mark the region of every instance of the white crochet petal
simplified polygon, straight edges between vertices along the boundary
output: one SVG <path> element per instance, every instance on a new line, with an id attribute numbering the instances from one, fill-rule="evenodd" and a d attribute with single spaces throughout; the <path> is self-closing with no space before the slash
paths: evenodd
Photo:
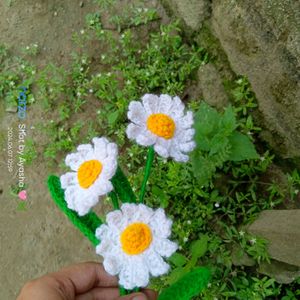
<path id="1" fill-rule="evenodd" d="M 79 186 L 69 186 L 65 191 L 65 199 L 67 203 L 68 208 L 75 210 L 78 214 L 80 216 L 87 214 L 92 207 L 97 204 L 98 200 L 98 196 L 94 195 L 93 195 L 87 191 L 83 191 Z"/>
<path id="2" fill-rule="evenodd" d="M 104 268 L 106 272 L 113 276 L 117 275 L 121 270 L 122 266 L 122 262 L 121 262 L 119 257 L 115 255 L 116 256 L 110 255 L 106 255 L 108 256 L 105 256 L 103 263 Z"/>
<path id="3" fill-rule="evenodd" d="M 85 160 L 85 158 L 79 153 L 71 153 L 67 155 L 65 159 L 65 164 L 70 167 L 73 171 L 77 171 L 79 167 Z"/>
<path id="4" fill-rule="evenodd" d="M 125 262 L 124 261 L 123 267 L 119 275 L 119 283 L 126 289 L 132 289 L 135 287 L 145 287 L 148 285 L 149 281 L 149 271 L 147 265 L 143 262 L 143 258 L 140 256 L 136 256 L 132 257 L 128 257 Z"/>
<path id="5" fill-rule="evenodd" d="M 144 133 L 146 131 L 143 128 L 143 127 L 137 125 L 132 123 L 130 123 L 127 128 L 126 131 L 127 137 L 130 139 L 136 139 L 139 135 Z"/>
<path id="6" fill-rule="evenodd" d="M 180 123 L 180 127 L 184 129 L 188 129 L 192 127 L 194 123 L 193 117 L 193 113 L 190 111 L 188 111 L 185 116 L 182 117 Z"/>
<path id="7" fill-rule="evenodd" d="M 137 136 L 136 141 L 139 144 L 143 146 L 149 146 L 154 144 L 157 139 L 158 138 L 149 131 L 148 130 L 145 134 L 141 134 Z"/>
<path id="8" fill-rule="evenodd" d="M 193 141 L 185 143 L 183 143 L 179 144 L 179 150 L 183 152 L 190 152 L 195 149 L 196 145 L 197 144 Z"/>
<path id="9" fill-rule="evenodd" d="M 172 108 L 173 104 L 173 102 L 172 97 L 166 94 L 161 94 L 159 98 L 160 99 L 159 104 L 159 111 L 160 113 L 169 114 Z"/>
<path id="10" fill-rule="evenodd" d="M 133 220 L 135 213 L 137 209 L 137 205 L 136 204 L 128 203 L 124 203 L 123 205 L 122 203 L 121 210 L 122 212 L 124 217 L 128 223 L 131 223 Z"/>
<path id="11" fill-rule="evenodd" d="M 100 177 L 102 177 L 109 180 L 110 179 L 113 177 L 116 171 L 117 167 L 117 161 L 116 157 L 112 157 L 108 156 L 108 157 L 101 161 L 103 167 L 101 172 Z"/>
<path id="12" fill-rule="evenodd" d="M 171 148 L 170 152 L 170 156 L 173 157 L 174 160 L 178 162 L 187 162 L 189 160 L 189 156 L 181 152 L 177 147 L 172 147 L 174 148 Z"/>
<path id="13" fill-rule="evenodd" d="M 131 217 L 131 221 L 134 222 L 141 222 L 147 224 L 151 219 L 154 213 L 153 209 L 152 209 L 147 206 L 143 204 L 138 204 L 136 208 L 136 210 L 134 216 Z"/>
<path id="14" fill-rule="evenodd" d="M 107 214 L 106 219 L 106 221 L 109 227 L 115 229 L 113 230 L 117 230 L 119 232 L 124 229 L 125 225 L 126 227 L 128 223 L 126 218 L 124 218 L 123 214 L 120 210 L 116 210 Z"/>
<path id="15" fill-rule="evenodd" d="M 148 115 L 154 114 L 158 112 L 159 112 L 159 98 L 157 95 L 151 94 L 145 94 L 142 98 L 142 100 L 143 106 L 145 110 Z"/>
<path id="16" fill-rule="evenodd" d="M 167 218 L 163 209 L 161 208 L 160 208 L 156 210 L 149 224 L 154 234 L 158 237 L 164 238 L 168 238 L 171 234 L 172 221 L 168 218 Z"/>
<path id="17" fill-rule="evenodd" d="M 107 148 L 108 157 L 115 158 L 116 158 L 116 157 L 118 154 L 118 148 L 117 144 L 113 143 L 108 143 L 107 146 L 106 150 Z"/>
<path id="18" fill-rule="evenodd" d="M 89 144 L 82 144 L 78 146 L 77 149 L 77 153 L 80 153 L 84 158 L 89 152 L 93 151 L 93 149 L 91 145 Z"/>
<path id="19" fill-rule="evenodd" d="M 174 242 L 170 241 L 169 239 L 163 238 L 155 238 L 153 242 L 153 246 L 155 251 L 160 255 L 164 257 L 169 257 L 178 249 L 178 245 Z"/>
<path id="20" fill-rule="evenodd" d="M 179 118 L 183 117 L 184 113 L 184 105 L 180 98 L 176 96 L 173 99 L 173 103 L 172 110 L 169 115 L 176 119 Z"/>
<path id="21" fill-rule="evenodd" d="M 105 178 L 103 178 L 100 176 L 94 183 L 94 184 L 90 186 L 87 190 L 92 194 L 96 194 L 99 196 L 105 195 L 113 190 L 113 186 L 111 182 Z"/>
<path id="22" fill-rule="evenodd" d="M 145 124 L 147 120 L 147 117 L 146 112 L 141 102 L 136 101 L 132 101 L 131 103 L 130 101 L 128 113 L 127 115 L 129 120 L 136 124 L 141 125 Z"/>
<path id="23" fill-rule="evenodd" d="M 60 176 L 61 187 L 64 189 L 65 189 L 69 186 L 73 186 L 72 185 L 78 184 L 77 173 L 73 172 L 69 172 Z"/>
<path id="24" fill-rule="evenodd" d="M 193 139 L 194 133 L 195 135 L 195 130 L 191 128 L 192 129 L 188 129 L 180 130 L 176 133 L 176 138 L 177 140 L 183 142 L 181 143 L 192 141 Z"/>
<path id="25" fill-rule="evenodd" d="M 109 143 L 109 141 L 105 138 L 101 137 L 101 138 L 96 137 L 92 139 L 92 141 L 94 145 L 94 153 L 98 160 L 101 161 L 106 158 L 108 154 L 107 151 L 107 146 Z"/>
<path id="26" fill-rule="evenodd" d="M 143 254 L 143 255 L 151 275 L 156 277 L 159 276 L 166 274 L 169 270 L 170 267 L 169 266 L 158 253 L 157 253 L 152 249 L 150 249 Z"/>
<path id="27" fill-rule="evenodd" d="M 169 150 L 163 146 L 158 144 L 155 144 L 154 147 L 155 152 L 160 155 L 160 156 L 164 158 L 168 158 L 170 155 Z"/>
<path id="28" fill-rule="evenodd" d="M 111 253 L 112 249 L 112 241 L 110 239 L 106 238 L 102 240 L 100 238 L 100 242 L 97 246 L 96 249 L 96 253 L 99 255 L 103 256 L 104 258 Z"/>
<path id="29" fill-rule="evenodd" d="M 111 229 L 105 224 L 103 224 L 99 226 L 96 230 L 95 234 L 98 239 L 102 240 L 109 236 L 110 232 L 111 234 Z"/>

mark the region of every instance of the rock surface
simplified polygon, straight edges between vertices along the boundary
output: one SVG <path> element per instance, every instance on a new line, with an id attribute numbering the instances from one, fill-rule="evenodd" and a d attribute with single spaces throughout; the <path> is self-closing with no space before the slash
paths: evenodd
<path id="1" fill-rule="evenodd" d="M 224 88 L 221 77 L 216 68 L 213 64 L 209 63 L 200 67 L 198 73 L 198 85 L 204 99 L 207 103 L 215 107 L 220 109 L 227 105 L 228 105 L 229 101 Z"/>
<path id="2" fill-rule="evenodd" d="M 170 10 L 183 20 L 188 27 L 188 35 L 192 36 L 189 32 L 192 28 L 199 37 L 200 44 L 209 49 L 209 43 L 215 39 L 220 46 L 219 52 L 225 54 L 231 68 L 237 75 L 243 75 L 247 76 L 256 95 L 261 113 L 261 125 L 264 130 L 260 136 L 271 145 L 278 154 L 285 158 L 300 159 L 300 74 L 299 70 L 300 62 L 300 1 L 288 0 L 259 0 L 255 1 L 239 0 L 188 1 L 182 0 L 161 0 L 167 2 Z M 208 37 L 208 42 L 202 39 Z"/>
<path id="3" fill-rule="evenodd" d="M 265 262 L 261 263 L 258 269 L 258 272 L 269 276 L 275 279 L 278 283 L 285 284 L 289 284 L 293 282 L 294 280 L 300 276 L 300 267 L 295 266 L 276 261 L 277 260 L 271 260 L 270 264 Z"/>
<path id="4" fill-rule="evenodd" d="M 253 235 L 261 236 L 269 241 L 268 251 L 272 259 L 292 265 L 296 266 L 300 268 L 300 230 L 299 232 L 300 224 L 300 210 L 271 210 L 263 211 L 255 222 L 249 226 L 248 231 Z"/>

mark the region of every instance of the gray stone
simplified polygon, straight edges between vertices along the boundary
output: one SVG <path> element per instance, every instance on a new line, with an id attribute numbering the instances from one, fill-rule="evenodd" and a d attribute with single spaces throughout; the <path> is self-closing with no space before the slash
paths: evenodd
<path id="1" fill-rule="evenodd" d="M 300 2 L 292 0 L 259 0 L 255 1 L 239 0 L 214 0 L 212 6 L 212 28 L 215 35 L 219 40 L 228 57 L 231 66 L 235 73 L 247 76 L 257 97 L 263 118 L 264 130 L 261 136 L 282 156 L 288 158 L 300 158 L 300 79 L 299 69 L 300 61 Z"/>
<path id="2" fill-rule="evenodd" d="M 294 210 L 269 210 L 263 211 L 255 222 L 248 227 L 247 231 L 253 235 L 261 236 L 262 237 L 269 241 L 268 250 L 271 258 L 284 263 L 300 267 L 300 209 L 296 209 Z"/>
<path id="3" fill-rule="evenodd" d="M 285 284 L 289 284 L 293 282 L 294 280 L 300 276 L 300 267 L 295 266 L 274 260 L 272 260 L 270 264 L 266 262 L 261 263 L 258 269 L 258 272 L 271 277 L 275 279 L 278 283 Z"/>
<path id="4" fill-rule="evenodd" d="M 233 265 L 238 266 L 253 266 L 256 264 L 255 260 L 250 257 L 239 245 L 237 245 L 232 249 L 231 256 Z"/>
<path id="5" fill-rule="evenodd" d="M 214 65 L 210 63 L 200 67 L 198 73 L 198 85 L 205 101 L 212 106 L 220 109 L 224 107 L 229 104 L 228 98 L 223 85 L 221 77 L 218 71 Z"/>
<path id="6" fill-rule="evenodd" d="M 203 22 L 210 14 L 210 0 L 166 0 L 162 2 L 167 2 L 167 6 L 171 9 L 171 11 L 184 20 L 185 24 L 191 29 L 196 31 L 201 28 Z"/>

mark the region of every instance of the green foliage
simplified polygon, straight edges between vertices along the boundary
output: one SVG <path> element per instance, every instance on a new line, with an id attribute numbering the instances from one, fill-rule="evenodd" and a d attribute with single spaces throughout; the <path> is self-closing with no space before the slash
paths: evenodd
<path id="1" fill-rule="evenodd" d="M 222 115 L 203 101 L 195 115 L 195 139 L 197 146 L 192 156 L 192 164 L 194 173 L 201 185 L 207 185 L 218 168 L 222 167 L 223 163 L 227 161 L 239 161 L 251 159 L 255 159 L 259 157 L 252 142 L 249 137 L 237 131 L 236 129 L 238 125 L 236 119 L 234 109 L 230 106 L 226 108 Z"/>

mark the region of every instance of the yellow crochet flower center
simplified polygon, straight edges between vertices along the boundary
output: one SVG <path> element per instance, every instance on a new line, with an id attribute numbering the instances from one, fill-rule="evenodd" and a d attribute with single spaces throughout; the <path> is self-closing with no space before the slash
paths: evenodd
<path id="1" fill-rule="evenodd" d="M 160 137 L 167 139 L 171 139 L 174 135 L 176 126 L 174 120 L 166 114 L 158 113 L 157 114 L 153 114 L 148 117 L 147 122 L 147 128 L 154 134 Z"/>
<path id="2" fill-rule="evenodd" d="M 130 225 L 121 233 L 121 234 L 120 238 L 123 251 L 128 254 L 131 255 L 136 255 L 141 253 L 145 251 L 150 245 L 152 241 L 152 234 L 151 230 L 149 226 L 143 223 L 134 223 Z"/>
<path id="3" fill-rule="evenodd" d="M 96 160 L 90 160 L 81 164 L 78 170 L 78 171 L 77 175 L 79 184 L 81 187 L 86 189 L 90 187 L 100 175 L 103 167 L 100 161 Z"/>

